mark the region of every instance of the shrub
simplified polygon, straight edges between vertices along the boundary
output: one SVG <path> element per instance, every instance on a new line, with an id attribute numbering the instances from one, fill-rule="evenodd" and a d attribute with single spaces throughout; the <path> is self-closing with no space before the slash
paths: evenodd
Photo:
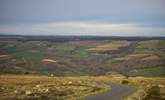
<path id="1" fill-rule="evenodd" d="M 122 80 L 122 82 L 120 83 L 124 84 L 128 84 L 130 82 L 127 80 Z"/>

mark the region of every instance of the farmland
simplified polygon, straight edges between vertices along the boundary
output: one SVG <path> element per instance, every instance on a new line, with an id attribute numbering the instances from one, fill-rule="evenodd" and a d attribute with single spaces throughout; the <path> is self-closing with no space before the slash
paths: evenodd
<path id="1" fill-rule="evenodd" d="M 146 38 L 142 39 L 134 38 L 103 38 L 95 37 L 91 38 L 69 37 L 62 37 L 62 39 L 46 38 L 44 39 L 43 37 L 39 39 L 35 37 L 31 38 L 25 38 L 8 37 L 0 40 L 0 93 L 0 99 L 5 100 L 10 100 L 14 99 L 17 100 L 36 99 L 43 100 L 47 99 L 49 100 L 53 99 L 58 100 L 71 100 L 84 99 L 88 96 L 112 90 L 112 92 L 107 92 L 113 94 L 113 87 L 110 85 L 108 85 L 109 82 L 117 85 L 121 83 L 121 89 L 124 85 L 129 86 L 128 89 L 137 89 L 137 91 L 124 99 L 132 100 L 131 97 L 134 98 L 140 97 L 145 98 L 141 100 L 149 100 L 152 96 L 164 100 L 165 70 L 165 39 L 159 38 Z M 157 95 L 153 94 L 153 90 Z M 144 97 L 144 93 L 147 94 Z"/>
<path id="2" fill-rule="evenodd" d="M 24 73 L 29 72 L 27 73 L 45 74 L 49 75 L 52 74 L 62 76 L 73 75 L 71 76 L 92 75 L 104 75 L 112 71 L 124 74 L 129 75 L 128 71 L 149 67 L 157 67 L 161 66 L 164 67 L 165 63 L 165 40 L 160 39 L 142 40 L 125 40 L 119 39 L 87 40 L 69 41 L 59 42 L 51 41 L 27 40 L 29 41 L 21 40 L 7 40 L 0 40 L 0 67 L 2 68 L 1 73 L 13 73 L 12 70 L 16 70 L 16 72 L 20 73 Z"/>

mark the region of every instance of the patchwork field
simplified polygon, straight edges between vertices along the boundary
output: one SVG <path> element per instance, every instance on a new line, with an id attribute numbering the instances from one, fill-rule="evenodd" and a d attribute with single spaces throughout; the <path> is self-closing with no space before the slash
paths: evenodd
<path id="1" fill-rule="evenodd" d="M 0 40 L 0 99 L 3 100 L 81 100 L 94 96 L 98 94 L 103 94 L 99 97 L 108 98 L 108 95 L 114 96 L 110 98 L 118 98 L 126 100 L 164 100 L 165 98 L 165 39 L 147 39 L 117 38 L 119 39 L 109 38 L 111 39 L 105 38 L 101 39 L 100 37 L 88 38 L 62 37 L 62 39 L 56 38 L 57 40 L 46 38 L 40 37 L 40 39 L 36 38 L 23 37 L 25 38 L 15 38 L 13 39 L 7 38 Z M 127 91 L 122 93 L 118 93 L 121 91 Z"/>
<path id="2" fill-rule="evenodd" d="M 112 51 L 116 51 L 120 49 L 118 48 L 126 47 L 130 45 L 130 42 L 128 41 L 112 41 L 109 43 L 99 45 L 94 48 L 87 49 L 90 51 L 95 52 L 105 52 L 108 51 L 106 52 L 110 51 L 108 52 Z"/>
<path id="3" fill-rule="evenodd" d="M 50 75 L 54 74 L 56 76 L 71 76 L 94 75 L 104 75 L 108 73 L 113 72 L 121 73 L 125 75 L 144 75 L 142 74 L 137 74 L 137 72 L 131 70 L 137 70 L 144 69 L 148 67 L 151 68 L 152 66 L 155 71 L 154 67 L 160 67 L 158 66 L 165 67 L 165 40 L 162 39 L 158 40 L 154 39 L 148 40 L 124 40 L 120 39 L 116 40 L 114 39 L 110 40 L 82 40 L 57 42 L 51 41 L 43 41 L 36 40 L 38 41 L 27 40 L 29 41 L 7 40 L 0 40 L 0 65 L 1 69 L 0 73 L 3 74 L 7 73 L 24 74 L 41 74 Z M 151 74 L 148 76 L 152 76 L 152 72 Z M 161 76 L 165 76 L 162 73 Z"/>
<path id="4" fill-rule="evenodd" d="M 129 76 L 150 76 L 154 77 L 163 76 L 161 77 L 165 76 L 165 67 L 152 67 L 150 68 L 149 66 L 148 68 L 144 68 L 133 70 L 132 69 L 129 73 Z"/>

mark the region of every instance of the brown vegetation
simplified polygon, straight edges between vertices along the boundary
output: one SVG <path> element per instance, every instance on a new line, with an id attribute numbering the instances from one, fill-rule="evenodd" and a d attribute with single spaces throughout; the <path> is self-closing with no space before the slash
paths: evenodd
<path id="1" fill-rule="evenodd" d="M 101 84 L 100 80 L 96 80 L 96 78 L 84 77 L 56 77 L 38 76 L 34 76 L 28 75 L 30 76 L 20 75 L 1 75 L 0 78 L 0 99 L 3 100 L 13 100 L 11 99 L 18 100 L 36 99 L 41 100 L 52 100 L 50 99 L 57 100 L 73 100 L 84 97 L 88 95 L 104 91 L 105 91 L 111 88 L 103 82 Z"/>

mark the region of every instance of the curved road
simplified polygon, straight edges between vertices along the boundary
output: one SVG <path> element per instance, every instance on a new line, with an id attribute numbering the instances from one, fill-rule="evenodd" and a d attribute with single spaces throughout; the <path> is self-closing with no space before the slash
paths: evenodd
<path id="1" fill-rule="evenodd" d="M 108 86 L 109 84 L 112 88 L 112 89 L 106 92 L 105 92 L 98 94 L 89 96 L 84 99 L 86 100 L 122 100 L 123 97 L 127 96 L 132 93 L 136 91 L 137 90 L 133 88 L 125 85 L 118 84 L 112 83 L 108 83 Z"/>

